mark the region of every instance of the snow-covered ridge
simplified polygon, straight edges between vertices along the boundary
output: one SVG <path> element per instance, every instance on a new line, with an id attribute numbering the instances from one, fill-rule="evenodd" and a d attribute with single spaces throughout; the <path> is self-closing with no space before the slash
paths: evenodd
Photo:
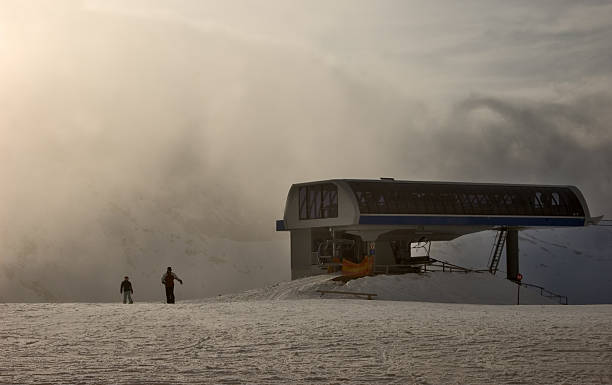
<path id="1" fill-rule="evenodd" d="M 333 276 L 327 275 L 322 275 L 286 282 L 282 282 L 259 289 L 250 290 L 241 293 L 229 294 L 207 299 L 187 302 L 196 303 L 204 301 L 226 302 L 230 301 L 271 300 L 285 300 L 323 298 L 355 298 L 351 295 L 331 293 L 322 294 L 317 290 L 332 291 L 342 291 L 360 293 L 371 293 L 376 294 L 375 300 L 412 301 L 422 302 L 508 305 L 517 303 L 517 295 L 520 295 L 520 304 L 559 304 L 554 301 L 540 295 L 538 291 L 530 288 L 521 287 L 519 292 L 517 285 L 503 278 L 493 276 L 488 273 L 434 272 L 420 274 L 386 275 L 369 276 L 344 282 L 332 281 Z"/>
<path id="2" fill-rule="evenodd" d="M 519 250 L 520 255 L 519 268 L 524 278 L 524 281 L 542 286 L 556 293 L 568 296 L 570 304 L 612 303 L 612 231 L 610 227 L 591 226 L 584 228 L 533 230 L 520 231 Z M 434 244 L 432 248 L 432 254 L 435 258 L 478 269 L 485 268 L 494 237 L 494 232 L 483 232 L 461 237 L 451 242 Z M 500 263 L 500 276 L 505 274 L 505 252 Z"/>

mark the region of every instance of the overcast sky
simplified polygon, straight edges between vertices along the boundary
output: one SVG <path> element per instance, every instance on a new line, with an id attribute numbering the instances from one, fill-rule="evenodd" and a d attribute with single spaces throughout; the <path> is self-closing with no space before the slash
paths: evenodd
<path id="1" fill-rule="evenodd" d="M 102 228 L 115 226 L 114 212 L 136 207 L 136 202 L 150 202 L 139 220 L 159 223 L 161 212 L 172 211 L 206 235 L 240 239 L 273 239 L 273 219 L 280 218 L 290 183 L 330 178 L 376 178 L 387 175 L 400 179 L 565 184 L 576 185 L 584 192 L 593 214 L 612 216 L 610 200 L 612 155 L 612 2 L 539 1 L 299 1 L 234 2 L 172 1 L 1 2 L 0 14 L 0 235 L 5 249 L 21 242 L 24 235 L 52 238 L 61 245 L 69 244 L 94 223 Z"/>

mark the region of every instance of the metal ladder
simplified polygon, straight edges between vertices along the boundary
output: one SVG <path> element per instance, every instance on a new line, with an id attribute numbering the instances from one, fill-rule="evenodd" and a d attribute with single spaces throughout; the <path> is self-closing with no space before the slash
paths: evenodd
<path id="1" fill-rule="evenodd" d="M 493 248 L 492 248 L 490 257 L 489 258 L 489 272 L 494 275 L 496 274 L 498 267 L 503 251 L 507 234 L 507 228 L 502 228 L 497 232 L 496 236 Z"/>

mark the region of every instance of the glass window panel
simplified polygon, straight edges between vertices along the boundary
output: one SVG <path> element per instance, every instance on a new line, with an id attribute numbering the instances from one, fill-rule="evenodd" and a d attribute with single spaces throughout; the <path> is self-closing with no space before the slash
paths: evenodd
<path id="1" fill-rule="evenodd" d="M 321 211 L 322 199 L 321 201 L 322 195 L 321 186 L 316 186 L 314 189 L 315 191 L 314 195 L 315 199 L 315 205 L 314 216 L 311 218 L 321 218 Z"/>
<path id="2" fill-rule="evenodd" d="M 322 196 L 321 217 L 326 218 L 337 217 L 337 187 L 332 184 L 326 184 L 322 186 Z"/>
<path id="3" fill-rule="evenodd" d="M 479 185 L 412 183 L 364 182 L 350 182 L 362 213 L 401 214 L 493 215 L 564 215 L 583 216 L 584 212 L 580 203 L 576 196 L 568 189 L 541 187 L 537 189 L 527 186 Z"/>
<path id="4" fill-rule="evenodd" d="M 557 192 L 553 192 L 551 198 L 551 204 L 554 206 L 560 206 L 560 200 L 559 193 Z"/>
<path id="5" fill-rule="evenodd" d="M 337 187 L 334 185 L 330 185 L 330 206 L 329 217 L 338 217 L 338 200 Z"/>
<path id="6" fill-rule="evenodd" d="M 323 186 L 322 192 L 321 205 L 321 217 L 326 219 L 329 215 L 329 209 L 330 205 L 329 192 L 327 188 L 327 186 Z"/>
<path id="7" fill-rule="evenodd" d="M 308 217 L 307 200 L 307 188 L 308 187 L 304 186 L 299 188 L 299 218 L 302 219 L 307 219 Z"/>
<path id="8" fill-rule="evenodd" d="M 540 192 L 536 192 L 535 194 L 534 203 L 534 207 L 537 209 L 542 209 L 544 206 L 542 202 L 542 193 Z"/>
<path id="9" fill-rule="evenodd" d="M 310 219 L 315 219 L 320 218 L 321 200 L 321 191 L 320 186 L 309 186 L 308 191 L 308 201 L 309 206 L 308 210 Z"/>
<path id="10" fill-rule="evenodd" d="M 465 214 L 465 210 L 462 203 L 461 198 L 459 194 L 455 193 L 453 197 L 453 200 L 454 206 L 456 209 L 456 214 Z"/>
<path id="11" fill-rule="evenodd" d="M 328 183 L 326 184 L 303 186 L 299 188 L 299 219 L 312 219 L 337 217 L 338 213 L 338 200 L 337 187 L 333 184 Z"/>
<path id="12" fill-rule="evenodd" d="M 383 212 L 386 211 L 386 207 L 385 198 L 383 194 L 379 192 L 377 195 L 376 203 L 377 209 L 379 212 Z"/>
<path id="13" fill-rule="evenodd" d="M 462 193 L 461 195 L 460 193 L 461 202 L 464 209 L 464 214 L 472 214 L 473 212 L 472 208 L 473 209 L 469 196 L 469 194 Z"/>

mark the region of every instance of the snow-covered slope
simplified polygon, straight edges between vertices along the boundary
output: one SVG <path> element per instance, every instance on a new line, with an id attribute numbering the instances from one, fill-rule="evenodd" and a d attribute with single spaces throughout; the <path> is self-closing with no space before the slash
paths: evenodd
<path id="1" fill-rule="evenodd" d="M 521 304 L 557 304 L 559 303 L 542 296 L 534 289 L 523 287 L 519 289 L 517 285 L 505 279 L 494 277 L 487 273 L 450 273 L 436 272 L 423 274 L 387 275 L 367 277 L 347 282 L 346 290 L 376 293 L 377 299 L 428 302 L 457 303 L 486 304 L 517 304 L 517 294 Z"/>
<path id="2" fill-rule="evenodd" d="M 223 295 L 213 298 L 208 298 L 203 301 L 222 301 L 275 300 L 326 298 L 356 298 L 352 295 L 331 293 L 320 294 L 317 290 L 339 291 L 376 294 L 375 300 L 413 301 L 447 303 L 496 304 L 516 304 L 518 294 L 516 285 L 505 279 L 494 277 L 487 273 L 456 273 L 431 272 L 423 274 L 381 275 L 356 279 L 346 282 L 332 281 L 332 275 L 322 275 L 309 277 L 287 282 L 282 282 L 262 288 L 239 293 Z M 541 296 L 538 291 L 522 287 L 520 291 L 520 304 L 558 304 L 558 302 Z M 196 304 L 202 300 L 191 301 Z"/>
<path id="3" fill-rule="evenodd" d="M 569 302 L 574 304 L 595 303 L 612 303 L 612 228 L 592 226 L 585 228 L 576 228 L 521 231 L 519 236 L 520 270 L 524 277 L 523 281 L 543 286 L 552 291 L 569 297 Z M 491 232 L 482 232 L 459 238 L 451 242 L 433 244 L 431 253 L 433 257 L 461 265 L 481 269 L 486 268 L 487 262 L 495 234 Z M 499 266 L 501 270 L 498 274 L 504 277 L 505 263 L 505 252 Z"/>

